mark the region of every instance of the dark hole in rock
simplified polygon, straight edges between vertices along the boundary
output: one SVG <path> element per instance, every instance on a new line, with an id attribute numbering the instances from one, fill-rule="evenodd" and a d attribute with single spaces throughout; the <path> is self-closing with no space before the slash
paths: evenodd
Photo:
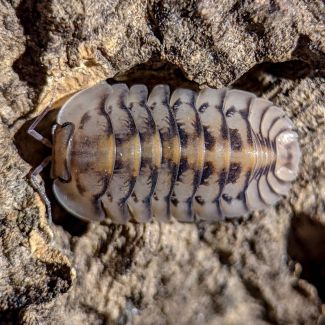
<path id="1" fill-rule="evenodd" d="M 288 246 L 287 248 L 289 256 L 294 260 L 300 263 L 302 267 L 301 277 L 311 283 L 317 288 L 320 299 L 324 302 L 325 300 L 325 226 L 318 222 L 311 219 L 308 215 L 300 214 L 292 219 L 290 230 L 288 236 Z"/>
<path id="2" fill-rule="evenodd" d="M 188 80 L 181 69 L 175 65 L 171 63 L 159 60 L 159 58 L 152 57 L 152 59 L 145 63 L 137 65 L 125 72 L 117 74 L 113 79 L 106 80 L 110 83 L 126 83 L 129 87 L 135 84 L 145 84 L 148 88 L 149 93 L 155 85 L 160 84 L 168 84 L 172 90 L 179 87 L 188 88 L 197 91 L 199 90 L 199 85 L 193 81 Z"/>
<path id="3" fill-rule="evenodd" d="M 70 214 L 64 209 L 61 206 L 56 200 L 52 188 L 52 180 L 50 177 L 50 165 L 48 165 L 41 174 L 42 179 L 44 180 L 46 193 L 52 205 L 52 214 L 54 223 L 61 226 L 72 235 L 76 236 L 80 236 L 87 231 L 87 223 L 77 218 Z M 43 160 L 47 156 L 51 155 L 51 150 L 43 145 L 42 143 L 36 140 L 27 133 L 28 127 L 32 124 L 35 118 L 24 123 L 20 129 L 15 133 L 15 144 L 21 157 L 34 168 L 38 166 Z M 51 130 L 52 126 L 55 121 L 58 110 L 54 109 L 47 114 L 47 115 L 37 127 L 38 132 L 47 138 L 51 140 Z"/>
<path id="4" fill-rule="evenodd" d="M 292 80 L 301 79 L 312 75 L 313 74 L 313 70 L 311 66 L 306 62 L 299 60 L 292 60 L 283 62 L 275 63 L 265 63 L 261 66 L 264 68 L 265 72 L 270 74 L 279 78 L 283 78 Z"/>
<path id="5" fill-rule="evenodd" d="M 7 311 L 2 311 L 0 315 L 0 324 L 9 325 L 21 324 L 20 323 L 19 311 L 15 310 L 5 310 Z"/>
<path id="6" fill-rule="evenodd" d="M 274 78 L 295 80 L 304 78 L 308 76 L 312 76 L 314 72 L 313 68 L 307 63 L 303 61 L 299 60 L 291 60 L 287 61 L 278 63 L 265 62 L 254 66 L 248 71 L 244 74 L 231 85 L 232 87 L 249 91 L 253 92 L 257 95 L 260 96 L 269 89 L 274 86 L 275 83 Z"/>

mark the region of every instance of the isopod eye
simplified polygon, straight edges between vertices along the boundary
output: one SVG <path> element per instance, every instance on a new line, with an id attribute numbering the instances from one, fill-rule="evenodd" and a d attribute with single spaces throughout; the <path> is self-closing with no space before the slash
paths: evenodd
<path id="1" fill-rule="evenodd" d="M 277 157 L 275 169 L 275 175 L 283 181 L 292 181 L 296 178 L 298 174 L 298 170 L 301 154 L 298 141 L 298 136 L 296 132 L 290 131 L 284 131 L 279 134 L 276 138 L 276 143 Z"/>

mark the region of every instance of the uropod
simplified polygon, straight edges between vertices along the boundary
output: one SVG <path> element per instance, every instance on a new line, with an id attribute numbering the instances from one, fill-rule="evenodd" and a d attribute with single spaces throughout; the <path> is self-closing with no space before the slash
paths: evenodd
<path id="1" fill-rule="evenodd" d="M 110 218 L 113 223 L 123 224 L 131 219 L 140 222 L 146 222 L 153 218 L 167 222 L 173 217 L 179 221 L 188 222 L 196 220 L 214 221 L 246 215 L 251 212 L 272 205 L 289 192 L 292 181 L 296 178 L 301 154 L 297 134 L 293 129 L 293 124 L 283 111 L 271 102 L 246 91 L 225 88 L 217 89 L 207 88 L 197 92 L 187 89 L 178 88 L 171 93 L 168 85 L 156 85 L 149 94 L 146 85 L 138 84 L 129 88 L 124 84 L 110 84 L 103 82 L 81 91 L 69 99 L 58 112 L 56 123 L 52 129 L 52 142 L 35 131 L 35 127 L 46 114 L 46 109 L 30 126 L 28 133 L 52 149 L 52 155 L 44 160 L 31 174 L 33 183 L 39 190 L 50 212 L 50 202 L 36 181 L 37 174 L 50 162 L 53 181 L 53 191 L 58 201 L 67 211 L 84 220 L 93 221 Z"/>

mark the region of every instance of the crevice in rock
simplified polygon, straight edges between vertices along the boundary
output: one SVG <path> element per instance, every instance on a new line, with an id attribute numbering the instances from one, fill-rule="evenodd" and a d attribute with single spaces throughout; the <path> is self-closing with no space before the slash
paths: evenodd
<path id="1" fill-rule="evenodd" d="M 9 310 L 5 311 L 2 311 L 0 315 L 0 324 L 9 325 L 17 325 L 20 323 L 19 320 L 19 311 L 15 310 Z"/>
<path id="2" fill-rule="evenodd" d="M 325 243 L 325 226 L 319 222 L 304 214 L 298 214 L 291 220 L 291 224 L 288 235 L 288 244 L 287 248 L 288 254 L 292 259 L 300 263 L 302 267 L 302 272 L 300 276 L 307 281 L 315 286 L 318 292 L 320 298 L 324 303 L 325 299 L 325 249 L 324 251 Z"/>
<path id="3" fill-rule="evenodd" d="M 283 62 L 275 63 L 265 63 L 263 67 L 265 72 L 278 78 L 283 78 L 293 80 L 295 80 L 313 76 L 314 69 L 306 62 L 299 60 L 291 60 Z"/>
<path id="4" fill-rule="evenodd" d="M 296 57 L 302 60 L 310 65 L 313 69 L 316 74 L 320 74 L 325 72 L 325 58 L 324 53 L 319 50 L 314 46 L 312 45 L 313 43 L 309 36 L 303 34 L 299 36 L 296 47 L 292 53 L 292 57 Z"/>
<path id="5" fill-rule="evenodd" d="M 98 250 L 103 256 L 106 252 L 107 248 L 103 249 L 103 245 L 108 247 L 110 242 L 113 240 L 113 242 L 118 242 L 121 238 L 125 239 L 123 244 L 115 248 L 116 254 L 110 262 L 109 266 L 107 269 L 108 273 L 113 277 L 117 275 L 115 274 L 125 275 L 129 272 L 134 264 L 136 254 L 145 244 L 145 243 L 140 232 L 136 232 L 134 235 L 129 232 L 129 225 L 111 225 L 110 228 L 113 232 L 109 242 L 108 240 L 101 243 L 102 247 Z M 142 225 L 137 225 L 135 228 L 136 230 L 142 227 Z"/>
<path id="6" fill-rule="evenodd" d="M 108 319 L 106 315 L 105 314 L 100 312 L 95 308 L 90 305 L 82 303 L 81 302 L 80 306 L 85 314 L 87 314 L 88 318 L 94 320 L 97 325 L 104 325 L 108 323 Z"/>
<path id="7" fill-rule="evenodd" d="M 265 27 L 263 23 L 254 20 L 255 16 L 253 12 L 252 14 L 249 10 L 243 10 L 243 12 L 240 12 L 239 19 L 243 22 L 242 24 L 244 28 L 249 35 L 255 35 L 259 38 L 263 38 L 265 34 Z"/>
<path id="8" fill-rule="evenodd" d="M 231 85 L 233 88 L 237 88 L 253 92 L 260 95 L 276 84 L 276 79 L 282 79 L 297 80 L 308 77 L 315 77 L 315 72 L 312 66 L 306 62 L 299 60 L 291 60 L 287 61 L 278 63 L 265 62 L 254 66 L 248 71 L 244 74 Z"/>
<path id="9" fill-rule="evenodd" d="M 140 309 L 141 309 L 142 305 L 143 296 L 138 297 L 134 297 L 130 296 L 132 297 L 127 297 L 126 301 L 126 305 L 125 308 L 123 312 L 118 320 L 118 325 L 126 325 L 132 323 L 132 321 L 135 315 L 138 314 Z"/>
<path id="10" fill-rule="evenodd" d="M 148 25 L 151 30 L 153 34 L 158 40 L 161 45 L 163 45 L 164 41 L 163 35 L 160 30 L 159 25 L 159 16 L 156 15 L 164 11 L 154 10 L 153 9 L 153 5 L 151 4 L 149 4 L 147 8 Z M 160 3 L 158 4 L 155 5 L 161 7 L 162 7 L 162 4 Z"/>
<path id="11" fill-rule="evenodd" d="M 129 87 L 135 84 L 145 84 L 150 92 L 155 85 L 160 84 L 168 84 L 172 90 L 178 87 L 183 87 L 191 89 L 197 91 L 199 90 L 199 85 L 192 81 L 188 80 L 182 70 L 177 66 L 169 62 L 161 60 L 158 56 L 154 56 L 148 61 L 142 64 L 136 65 L 131 69 L 125 72 L 117 74 L 113 79 L 106 80 L 110 83 L 115 83 L 119 82 L 126 83 Z"/>
<path id="12" fill-rule="evenodd" d="M 274 310 L 272 306 L 268 301 L 261 289 L 261 288 L 250 279 L 247 279 L 243 276 L 241 276 L 242 282 L 245 287 L 245 288 L 250 295 L 264 308 L 261 312 L 261 314 L 262 320 L 270 324 L 278 324 L 277 318 L 274 314 Z"/>

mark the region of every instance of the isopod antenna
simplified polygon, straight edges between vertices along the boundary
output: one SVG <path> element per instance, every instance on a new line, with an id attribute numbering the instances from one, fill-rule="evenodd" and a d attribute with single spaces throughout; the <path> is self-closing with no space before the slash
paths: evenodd
<path id="1" fill-rule="evenodd" d="M 41 183 L 37 181 L 37 177 L 50 162 L 51 162 L 52 158 L 51 156 L 48 156 L 37 166 L 35 168 L 31 169 L 28 175 L 32 185 L 39 194 L 46 207 L 48 215 L 48 219 L 50 223 L 52 223 L 52 219 L 51 204 L 49 199 L 46 194 L 43 180 Z M 27 131 L 28 134 L 38 141 L 44 144 L 47 148 L 52 148 L 52 144 L 50 141 L 35 130 L 37 126 L 45 117 L 52 108 L 51 103 L 35 120 L 30 126 Z"/>

